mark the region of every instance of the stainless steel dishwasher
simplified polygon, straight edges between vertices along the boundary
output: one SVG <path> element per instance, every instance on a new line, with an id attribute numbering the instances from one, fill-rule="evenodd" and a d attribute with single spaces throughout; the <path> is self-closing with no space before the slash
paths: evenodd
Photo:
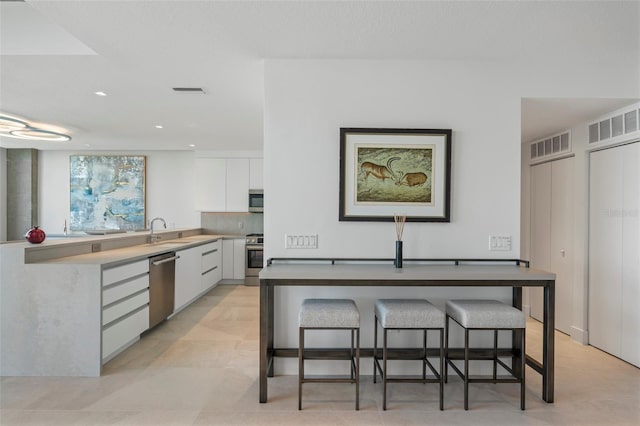
<path id="1" fill-rule="evenodd" d="M 175 290 L 175 260 L 179 258 L 174 252 L 169 252 L 149 258 L 150 263 L 149 268 L 149 329 L 161 322 L 173 313 L 174 308 Z"/>

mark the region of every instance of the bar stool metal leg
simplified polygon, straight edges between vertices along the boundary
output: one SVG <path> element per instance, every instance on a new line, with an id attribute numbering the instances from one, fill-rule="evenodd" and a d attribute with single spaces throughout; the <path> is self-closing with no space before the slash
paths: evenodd
<path id="1" fill-rule="evenodd" d="M 423 352 L 422 373 L 422 379 L 425 380 L 426 378 L 426 371 L 427 363 L 426 365 L 427 355 L 427 329 L 423 330 Z"/>
<path id="2" fill-rule="evenodd" d="M 302 410 L 301 394 L 302 396 L 302 385 L 304 377 L 303 378 L 304 372 L 304 328 L 299 328 L 299 352 L 298 356 L 299 360 L 298 388 L 298 410 Z"/>
<path id="3" fill-rule="evenodd" d="M 356 344 L 357 342 L 356 351 L 356 376 L 355 380 L 356 388 L 356 410 L 359 410 L 360 378 L 360 329 L 356 329 Z"/>
<path id="4" fill-rule="evenodd" d="M 444 375 L 443 373 L 444 379 L 444 383 L 448 383 L 448 374 L 449 352 L 449 316 L 446 316 L 445 323 L 445 356 Z"/>
<path id="5" fill-rule="evenodd" d="M 468 411 L 468 399 L 469 377 L 469 330 L 465 328 L 465 338 L 464 361 L 464 403 L 464 409 Z"/>
<path id="6" fill-rule="evenodd" d="M 383 410 L 386 410 L 387 404 L 387 385 L 388 367 L 387 363 L 388 359 L 388 350 L 387 331 L 386 327 L 383 331 L 383 370 L 382 374 L 383 386 Z"/>
<path id="7" fill-rule="evenodd" d="M 526 342 L 525 336 L 526 334 L 524 329 L 520 330 L 521 340 L 521 351 L 520 355 L 521 369 L 520 380 L 521 378 L 521 410 L 525 410 L 525 391 L 526 361 L 525 340 Z"/>
<path id="8" fill-rule="evenodd" d="M 446 366 L 444 351 L 444 330 L 440 329 L 440 368 L 439 387 L 440 385 L 439 398 L 440 410 L 443 410 L 444 390 L 444 376 L 443 372 L 445 371 L 445 364 Z"/>
<path id="9" fill-rule="evenodd" d="M 376 315 L 374 315 L 374 339 L 373 358 L 374 362 L 373 363 L 373 381 L 374 385 L 376 383 L 377 371 L 376 361 L 377 353 L 377 349 L 378 323 L 378 319 Z"/>

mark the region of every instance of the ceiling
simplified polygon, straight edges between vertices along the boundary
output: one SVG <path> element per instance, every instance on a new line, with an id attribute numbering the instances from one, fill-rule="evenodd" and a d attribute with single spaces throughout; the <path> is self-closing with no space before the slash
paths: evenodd
<path id="1" fill-rule="evenodd" d="M 28 146 L 40 149 L 181 150 L 261 150 L 263 130 L 263 62 L 270 58 L 304 58 L 333 59 L 525 61 L 583 60 L 596 48 L 607 52 L 607 59 L 638 57 L 640 49 L 639 32 L 640 2 L 622 2 L 378 1 L 199 1 L 189 0 L 71 1 L 28 0 L 24 1 L 0 1 L 0 111 L 72 136 L 72 142 L 31 142 Z M 522 100 L 522 140 L 526 142 L 553 133 L 637 101 L 633 99 L 526 99 Z M 177 94 L 172 87 L 201 87 L 206 94 Z M 25 141 L 2 137 L 0 147 L 25 147 Z M 107 96 L 96 96 L 96 91 L 106 92 Z"/>

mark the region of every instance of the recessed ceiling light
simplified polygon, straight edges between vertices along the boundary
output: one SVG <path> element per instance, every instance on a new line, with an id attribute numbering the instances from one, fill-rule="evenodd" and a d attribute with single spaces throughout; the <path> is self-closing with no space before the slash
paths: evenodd
<path id="1" fill-rule="evenodd" d="M 187 146 L 191 147 L 195 147 L 197 145 L 193 144 L 190 144 Z"/>
<path id="2" fill-rule="evenodd" d="M 155 128 L 160 129 L 164 128 L 163 127 L 162 125 L 156 125 Z"/>
<path id="3" fill-rule="evenodd" d="M 99 91 L 95 92 L 96 95 L 101 96 L 106 96 L 108 95 L 104 92 L 102 91 Z"/>

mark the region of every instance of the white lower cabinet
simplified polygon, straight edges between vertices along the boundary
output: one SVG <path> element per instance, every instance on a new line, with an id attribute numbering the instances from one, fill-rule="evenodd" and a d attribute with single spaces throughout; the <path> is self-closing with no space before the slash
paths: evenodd
<path id="1" fill-rule="evenodd" d="M 140 334 L 149 328 L 149 259 L 145 259 L 106 269 L 102 273 L 102 358 L 104 362 L 138 338 Z"/>
<path id="2" fill-rule="evenodd" d="M 246 248 L 246 240 L 244 239 L 233 239 L 223 240 L 222 257 L 222 280 L 244 281 L 245 276 Z"/>
<path id="3" fill-rule="evenodd" d="M 202 291 L 207 291 L 219 283 L 222 278 L 222 249 L 221 240 L 216 241 L 202 246 L 201 257 L 201 265 L 200 269 L 201 273 L 201 287 Z"/>
<path id="4" fill-rule="evenodd" d="M 200 274 L 201 252 L 201 246 L 190 248 L 189 249 L 181 250 L 176 253 L 180 258 L 176 260 L 175 279 L 175 295 L 174 312 L 179 310 L 187 304 L 201 292 Z"/>
<path id="5" fill-rule="evenodd" d="M 222 264 L 221 263 L 221 242 L 218 240 L 200 246 L 178 251 L 177 254 L 180 257 L 176 261 L 175 296 L 175 305 L 174 312 L 183 308 L 203 293 L 218 284 L 221 279 Z"/>
<path id="6" fill-rule="evenodd" d="M 118 321 L 103 329 L 102 334 L 102 358 L 105 360 L 128 344 L 132 342 L 149 327 L 149 308 L 147 304 Z"/>
<path id="7" fill-rule="evenodd" d="M 103 270 L 102 275 L 102 363 L 106 362 L 129 345 L 137 340 L 140 334 L 149 329 L 149 259 L 143 259 Z M 177 257 L 175 267 L 175 291 L 174 313 L 195 300 L 205 292 L 219 283 L 222 277 L 222 240 L 217 240 L 210 243 L 177 251 Z"/>

